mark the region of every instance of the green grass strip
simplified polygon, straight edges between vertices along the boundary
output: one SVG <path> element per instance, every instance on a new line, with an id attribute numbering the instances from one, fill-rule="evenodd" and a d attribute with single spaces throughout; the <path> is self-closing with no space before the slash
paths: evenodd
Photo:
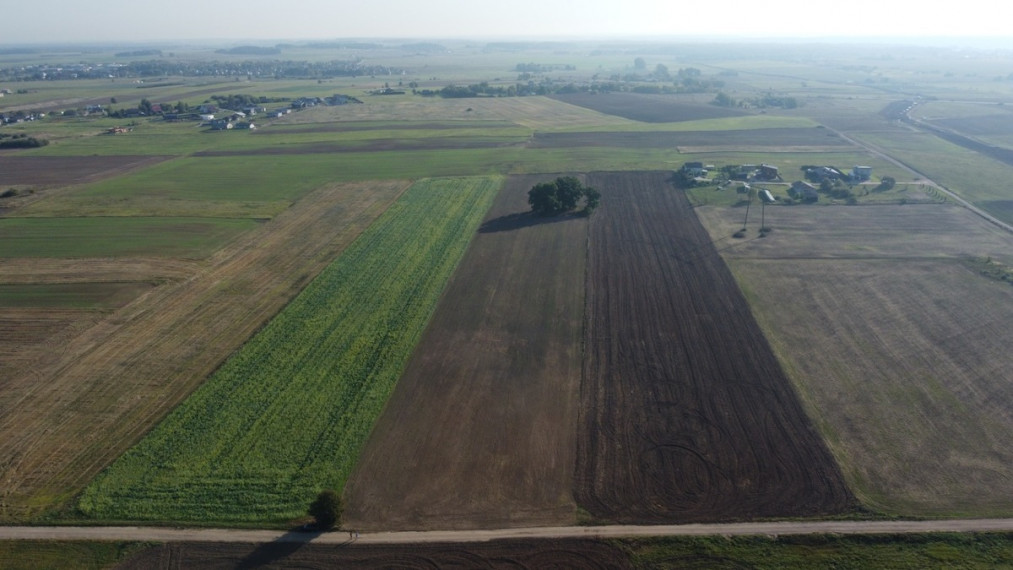
<path id="1" fill-rule="evenodd" d="M 174 217 L 157 218 L 149 217 L 116 217 L 70 218 L 0 218 L 0 257 L 19 258 L 31 257 L 58 258 L 153 256 L 199 258 L 207 257 L 229 240 L 257 226 L 257 222 L 250 219 L 237 219 Z"/>
<path id="2" fill-rule="evenodd" d="M 794 536 L 682 537 L 657 538 L 617 541 L 618 545 L 629 553 L 633 568 L 713 568 L 790 569 L 832 568 L 845 569 L 890 569 L 959 568 L 978 569 L 1013 568 L 1013 533 L 927 533 L 926 534 L 838 535 L 815 534 Z"/>
<path id="3" fill-rule="evenodd" d="M 341 489 L 436 305 L 442 291 L 502 182 L 498 177 L 429 179 L 416 183 L 305 290 L 145 438 L 95 479 L 78 502 L 83 515 L 109 520 L 153 520 L 191 522 L 284 522 L 303 515 L 316 493 L 325 488 Z"/>

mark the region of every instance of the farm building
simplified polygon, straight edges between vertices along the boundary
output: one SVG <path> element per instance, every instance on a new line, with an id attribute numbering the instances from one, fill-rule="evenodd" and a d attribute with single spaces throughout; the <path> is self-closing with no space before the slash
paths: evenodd
<path id="1" fill-rule="evenodd" d="M 758 167 L 755 165 L 746 164 L 738 166 L 738 169 L 730 174 L 730 179 L 745 181 L 753 177 Z"/>
<path id="2" fill-rule="evenodd" d="M 816 188 L 807 182 L 801 181 L 794 181 L 788 191 L 789 196 L 805 201 L 812 201 L 814 202 L 818 200 L 818 194 Z"/>
<path id="3" fill-rule="evenodd" d="M 866 181 L 870 179 L 872 174 L 872 167 L 866 166 L 859 166 L 855 165 L 851 172 L 851 180 L 858 182 Z"/>
<path id="4" fill-rule="evenodd" d="M 761 180 L 779 180 L 780 178 L 778 167 L 766 164 L 762 164 L 757 168 L 755 178 Z"/>
<path id="5" fill-rule="evenodd" d="M 234 125 L 229 121 L 225 119 L 215 119 L 210 122 L 210 126 L 212 130 L 229 130 L 234 128 Z"/>
<path id="6" fill-rule="evenodd" d="M 820 166 L 816 167 L 812 167 L 805 170 L 805 175 L 807 179 L 816 182 L 821 182 L 824 180 L 844 180 L 846 177 L 843 172 L 832 166 Z"/>
<path id="7" fill-rule="evenodd" d="M 690 176 L 700 176 L 706 174 L 707 170 L 702 162 L 685 162 L 681 170 L 686 174 Z"/>
<path id="8" fill-rule="evenodd" d="M 757 194 L 762 201 L 766 203 L 773 203 L 776 201 L 774 197 L 768 189 L 760 189 Z"/>

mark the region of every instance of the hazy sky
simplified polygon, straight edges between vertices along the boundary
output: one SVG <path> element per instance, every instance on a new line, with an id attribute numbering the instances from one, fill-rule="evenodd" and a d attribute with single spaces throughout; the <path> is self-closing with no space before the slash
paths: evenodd
<path id="1" fill-rule="evenodd" d="M 847 2 L 820 0 L 767 0 L 763 2 L 680 2 L 669 0 L 369 0 L 269 2 L 262 0 L 178 0 L 152 3 L 133 0 L 23 0 L 8 3 L 0 12 L 0 43 L 98 42 L 193 39 L 242 39 L 427 38 L 590 37 L 675 36 L 817 37 L 822 36 L 1013 36 L 1013 25 L 996 0 L 962 0 L 955 2 L 896 0 L 852 0 Z"/>

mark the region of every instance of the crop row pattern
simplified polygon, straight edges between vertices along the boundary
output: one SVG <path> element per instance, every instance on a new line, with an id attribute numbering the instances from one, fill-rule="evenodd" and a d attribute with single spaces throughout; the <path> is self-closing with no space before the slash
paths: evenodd
<path id="1" fill-rule="evenodd" d="M 374 423 L 390 395 L 445 286 L 500 185 L 497 178 L 424 179 L 416 183 L 309 286 L 144 439 L 97 477 L 84 493 L 78 505 L 82 513 L 98 519 L 209 522 L 281 522 L 302 515 L 315 494 L 324 488 L 341 489 Z"/>

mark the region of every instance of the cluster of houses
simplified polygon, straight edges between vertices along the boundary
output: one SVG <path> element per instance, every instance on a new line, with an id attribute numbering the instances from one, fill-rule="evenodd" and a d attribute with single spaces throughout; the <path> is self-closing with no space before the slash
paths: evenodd
<path id="1" fill-rule="evenodd" d="M 819 200 L 818 185 L 825 180 L 833 182 L 839 181 L 854 184 L 862 183 L 870 180 L 872 175 L 872 167 L 857 165 L 852 168 L 851 173 L 846 173 L 832 166 L 814 166 L 804 168 L 805 179 L 816 183 L 816 185 L 806 181 L 793 181 L 787 190 L 788 196 L 801 201 L 814 202 Z M 783 182 L 778 167 L 767 164 L 758 165 L 740 165 L 734 168 L 727 168 L 729 180 L 739 180 L 747 183 L 745 187 L 751 182 Z M 711 165 L 705 165 L 701 162 L 685 162 L 681 170 L 683 174 L 696 180 L 706 180 L 707 172 L 715 167 Z M 771 203 L 776 201 L 773 195 L 767 189 L 760 189 L 757 194 L 765 202 Z"/>
<path id="2" fill-rule="evenodd" d="M 0 113 L 0 126 L 11 124 L 15 124 L 34 121 L 43 119 L 46 116 L 45 113 L 35 112 L 16 112 L 12 113 Z"/>
<path id="3" fill-rule="evenodd" d="M 782 180 L 777 166 L 767 164 L 753 165 L 748 164 L 744 165 L 740 165 L 729 173 L 730 180 L 776 182 Z M 708 171 L 714 169 L 713 165 L 705 165 L 701 162 L 685 162 L 682 168 L 683 173 L 692 178 L 697 178 L 706 177 Z"/>

